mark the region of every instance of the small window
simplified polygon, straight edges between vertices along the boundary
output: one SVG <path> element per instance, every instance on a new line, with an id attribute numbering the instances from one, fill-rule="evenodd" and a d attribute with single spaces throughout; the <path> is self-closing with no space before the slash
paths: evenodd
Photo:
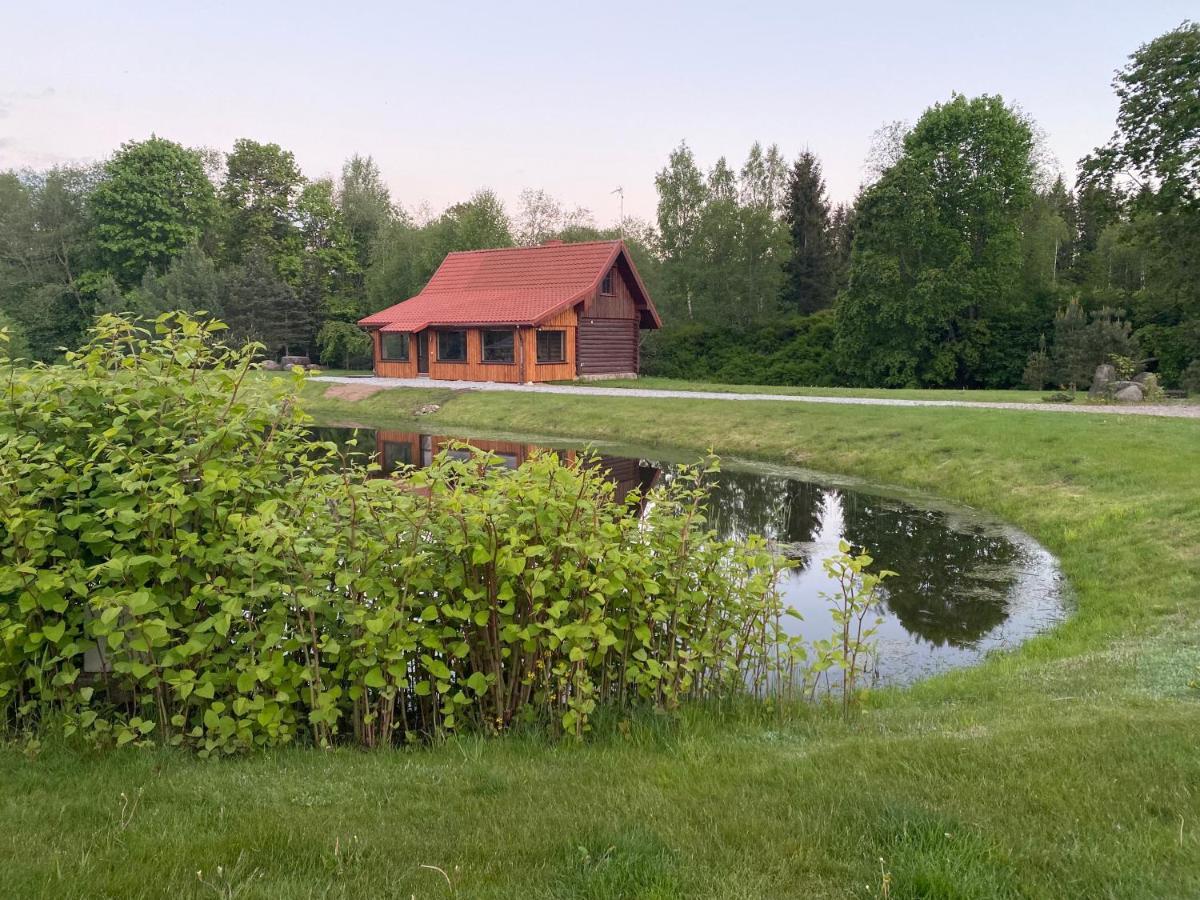
<path id="1" fill-rule="evenodd" d="M 605 274 L 602 280 L 600 289 L 600 293 L 604 295 L 613 295 L 613 274 L 612 270 Z"/>
<path id="2" fill-rule="evenodd" d="M 509 364 L 514 363 L 514 349 L 515 345 L 514 334 L 513 330 L 483 330 L 482 335 L 482 359 L 484 363 Z"/>
<path id="3" fill-rule="evenodd" d="M 404 362 L 409 360 L 409 333 L 381 333 L 381 346 L 382 360 Z"/>
<path id="4" fill-rule="evenodd" d="M 438 361 L 443 362 L 465 362 L 467 358 L 467 344 L 465 331 L 439 331 L 438 336 Z"/>
<path id="5" fill-rule="evenodd" d="M 553 330 L 551 331 L 538 331 L 537 336 L 537 363 L 561 363 L 565 361 L 565 332 L 561 330 Z"/>

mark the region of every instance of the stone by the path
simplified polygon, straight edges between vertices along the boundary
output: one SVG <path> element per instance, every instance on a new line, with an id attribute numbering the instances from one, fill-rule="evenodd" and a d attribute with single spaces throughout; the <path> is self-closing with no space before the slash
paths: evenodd
<path id="1" fill-rule="evenodd" d="M 308 367 L 312 364 L 310 358 L 306 356 L 283 356 L 280 361 L 281 367 L 289 369 L 294 366 Z"/>
<path id="2" fill-rule="evenodd" d="M 262 363 L 262 369 L 269 371 L 278 371 L 282 368 L 280 364 L 273 360 L 267 360 Z"/>
<path id="3" fill-rule="evenodd" d="M 1093 397 L 1100 396 L 1108 392 L 1110 384 L 1116 380 L 1116 371 L 1114 366 L 1110 364 L 1100 364 L 1095 370 L 1091 386 L 1089 390 L 1089 395 Z"/>
<path id="4" fill-rule="evenodd" d="M 1144 394 L 1141 385 L 1133 382 L 1119 382 L 1114 385 L 1113 397 L 1117 402 L 1130 403 L 1141 403 L 1144 399 Z"/>

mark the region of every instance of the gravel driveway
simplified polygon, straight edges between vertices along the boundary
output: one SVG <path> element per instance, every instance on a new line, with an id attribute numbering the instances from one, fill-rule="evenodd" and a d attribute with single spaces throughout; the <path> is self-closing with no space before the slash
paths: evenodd
<path id="1" fill-rule="evenodd" d="M 515 384 L 511 383 L 370 377 L 312 376 L 310 380 L 375 387 L 380 389 L 401 388 L 435 388 L 466 391 L 507 391 L 512 392 L 659 399 L 700 399 L 734 401 L 770 401 L 846 405 L 909 407 L 949 407 L 1047 412 L 1136 415 L 1181 418 L 1200 418 L 1200 404 L 1131 405 L 1024 403 L 946 400 L 925 400 L 855 397 L 841 397 L 702 391 L 685 391 L 632 388 L 616 388 L 585 384 L 577 385 Z"/>

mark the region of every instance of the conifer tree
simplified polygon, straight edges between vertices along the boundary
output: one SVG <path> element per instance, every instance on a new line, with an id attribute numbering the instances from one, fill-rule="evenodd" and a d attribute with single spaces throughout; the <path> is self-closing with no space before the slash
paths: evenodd
<path id="1" fill-rule="evenodd" d="M 786 280 L 783 293 L 784 306 L 806 314 L 830 306 L 835 292 L 835 264 L 830 215 L 820 163 L 813 153 L 805 150 L 795 162 L 790 172 L 784 217 L 790 231 L 792 246 L 791 256 L 786 265 Z"/>

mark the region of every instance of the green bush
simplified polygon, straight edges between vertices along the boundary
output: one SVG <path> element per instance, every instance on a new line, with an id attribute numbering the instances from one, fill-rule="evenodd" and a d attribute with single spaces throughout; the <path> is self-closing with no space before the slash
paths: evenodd
<path id="1" fill-rule="evenodd" d="M 231 350 L 218 342 L 221 325 L 173 313 L 158 319 L 154 338 L 126 318 L 100 318 L 89 343 L 64 363 L 17 373 L 0 398 L 0 729 L 10 734 L 58 729 L 98 742 L 160 742 L 218 753 L 303 741 L 381 746 L 454 730 L 501 731 L 521 722 L 543 723 L 580 736 L 597 704 L 673 706 L 685 698 L 783 689 L 792 642 L 779 651 L 781 602 L 774 586 L 779 564 L 759 538 L 740 544 L 718 540 L 706 526 L 704 470 L 688 469 L 646 497 L 644 514 L 619 502 L 591 459 L 542 454 L 509 473 L 485 455 L 443 456 L 402 483 L 343 468 L 331 445 L 312 445 L 296 401 L 302 378 L 254 378 L 255 345 Z"/>
<path id="2" fill-rule="evenodd" d="M 316 338 L 320 361 L 324 367 L 358 368 L 369 369 L 373 363 L 373 350 L 372 337 L 352 322 L 330 321 L 323 325 Z"/>
<path id="3" fill-rule="evenodd" d="M 1193 361 L 1200 358 L 1200 317 L 1172 325 L 1147 325 L 1138 330 L 1136 336 L 1145 353 L 1157 360 L 1157 370 L 1166 386 L 1176 386 L 1187 390 L 1184 380 Z"/>
<path id="4" fill-rule="evenodd" d="M 642 372 L 646 375 L 737 384 L 828 386 L 837 384 L 835 360 L 831 348 L 835 331 L 833 311 L 822 311 L 806 317 L 799 317 L 742 327 L 724 327 L 696 324 L 678 325 L 648 336 L 643 352 Z"/>
<path id="5" fill-rule="evenodd" d="M 0 332 L 4 333 L 7 344 L 6 354 L 13 359 L 23 360 L 28 358 L 30 354 L 28 345 L 25 339 L 23 330 L 0 309 Z"/>

